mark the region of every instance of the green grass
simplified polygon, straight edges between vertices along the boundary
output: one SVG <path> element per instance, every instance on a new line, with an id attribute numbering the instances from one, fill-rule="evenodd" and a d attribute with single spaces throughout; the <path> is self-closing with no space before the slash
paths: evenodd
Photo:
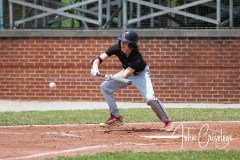
<path id="1" fill-rule="evenodd" d="M 39 111 L 17 112 L 4 112 L 0 113 L 0 125 L 39 125 L 60 124 L 91 124 L 98 123 L 102 122 L 106 120 L 108 116 L 108 110 L 71 110 L 67 111 Z M 192 109 L 187 108 L 183 109 L 167 109 L 168 114 L 170 115 L 173 121 L 239 121 L 240 109 Z M 121 109 L 120 112 L 124 117 L 126 123 L 131 122 L 155 122 L 159 121 L 154 113 L 151 109 Z"/>
<path id="2" fill-rule="evenodd" d="M 101 153 L 93 155 L 78 156 L 72 157 L 63 157 L 53 158 L 50 160 L 117 160 L 167 160 L 239 160 L 240 158 L 240 151 L 223 151 L 217 150 L 215 151 L 192 151 L 172 152 L 139 152 L 127 151 L 119 152 Z"/>

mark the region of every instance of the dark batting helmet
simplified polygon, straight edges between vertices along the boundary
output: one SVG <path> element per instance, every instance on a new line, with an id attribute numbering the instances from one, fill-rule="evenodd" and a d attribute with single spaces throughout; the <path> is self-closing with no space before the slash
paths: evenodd
<path id="1" fill-rule="evenodd" d="M 129 44 L 133 45 L 137 45 L 138 41 L 138 35 L 134 30 L 130 29 L 126 29 L 117 39 L 117 40 L 128 43 Z"/>

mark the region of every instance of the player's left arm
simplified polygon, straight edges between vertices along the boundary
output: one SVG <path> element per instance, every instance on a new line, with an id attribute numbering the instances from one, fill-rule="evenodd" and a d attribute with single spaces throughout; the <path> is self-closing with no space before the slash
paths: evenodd
<path id="1" fill-rule="evenodd" d="M 122 78 L 126 78 L 133 75 L 133 74 L 135 70 L 136 69 L 133 69 L 129 67 L 126 69 L 125 69 L 121 77 Z"/>

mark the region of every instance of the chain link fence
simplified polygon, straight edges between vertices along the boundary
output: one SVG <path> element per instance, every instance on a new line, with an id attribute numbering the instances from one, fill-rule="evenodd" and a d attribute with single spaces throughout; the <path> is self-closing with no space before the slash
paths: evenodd
<path id="1" fill-rule="evenodd" d="M 68 0 L 4 0 L 2 6 L 2 10 L 4 10 L 1 23 L 2 28 L 27 29 L 78 29 L 82 30 L 101 29 L 137 28 L 144 29 L 154 28 L 183 29 L 191 29 L 228 28 L 240 28 L 240 0 L 147 0 Z"/>

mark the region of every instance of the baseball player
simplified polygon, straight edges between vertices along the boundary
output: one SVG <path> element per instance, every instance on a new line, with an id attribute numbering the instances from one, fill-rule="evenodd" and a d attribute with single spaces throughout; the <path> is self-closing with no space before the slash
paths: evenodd
<path id="1" fill-rule="evenodd" d="M 174 131 L 175 128 L 164 108 L 163 104 L 155 97 L 152 82 L 151 80 L 149 67 L 143 58 L 137 44 L 138 42 L 138 34 L 134 30 L 130 29 L 126 29 L 117 39 L 118 43 L 111 46 L 103 53 L 93 60 L 92 63 L 91 75 L 96 77 L 99 72 L 99 65 L 108 58 L 113 55 L 117 56 L 124 69 L 114 75 L 114 77 L 125 78 L 131 80 L 133 85 L 136 87 L 143 97 L 146 103 L 151 106 L 152 110 L 156 113 L 157 117 L 165 124 L 166 131 Z M 104 97 L 109 107 L 110 112 L 110 116 L 106 122 L 99 124 L 103 127 L 119 126 L 123 125 L 123 118 L 120 113 L 115 101 L 114 94 L 117 91 L 128 86 L 128 84 L 118 82 L 111 80 L 105 80 L 101 85 L 101 90 Z"/>

